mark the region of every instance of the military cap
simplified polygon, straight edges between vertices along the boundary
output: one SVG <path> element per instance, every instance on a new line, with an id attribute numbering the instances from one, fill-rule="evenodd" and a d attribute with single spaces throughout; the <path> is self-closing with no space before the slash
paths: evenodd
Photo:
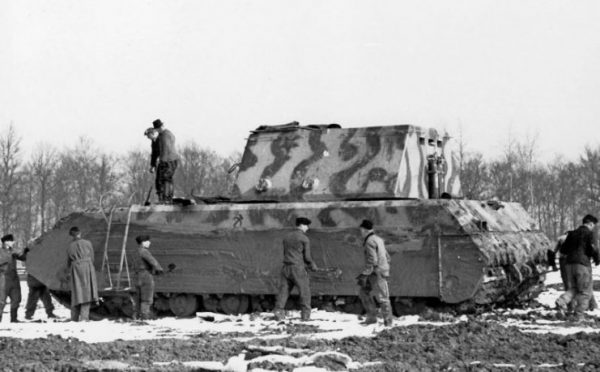
<path id="1" fill-rule="evenodd" d="M 161 128 L 163 125 L 162 121 L 159 119 L 155 119 L 157 120 L 154 120 L 152 124 L 153 124 L 153 128 L 156 129 Z"/>
<path id="2" fill-rule="evenodd" d="M 598 219 L 594 216 L 590 214 L 587 214 L 583 219 L 583 224 L 585 224 L 589 222 L 594 223 L 594 224 L 598 223 Z"/>
<path id="3" fill-rule="evenodd" d="M 69 235 L 74 236 L 80 233 L 80 229 L 76 226 L 72 226 L 74 227 L 71 227 L 69 231 Z"/>
<path id="4" fill-rule="evenodd" d="M 146 241 L 150 241 L 150 236 L 148 235 L 140 235 L 135 238 L 135 239 L 138 244 L 142 244 L 141 243 Z"/>
<path id="5" fill-rule="evenodd" d="M 0 239 L 2 243 L 9 241 L 14 241 L 14 236 L 12 234 L 9 234 L 5 235 Z"/>
<path id="6" fill-rule="evenodd" d="M 372 230 L 373 228 L 373 224 L 370 220 L 366 220 L 366 219 L 362 221 L 359 227 L 368 230 Z"/>
<path id="7" fill-rule="evenodd" d="M 307 226 L 311 224 L 311 220 L 307 218 L 303 217 L 299 217 L 297 218 L 296 219 L 296 226 L 305 225 Z"/>
<path id="8" fill-rule="evenodd" d="M 147 136 L 157 130 L 153 127 L 150 127 L 145 130 L 144 135 Z"/>

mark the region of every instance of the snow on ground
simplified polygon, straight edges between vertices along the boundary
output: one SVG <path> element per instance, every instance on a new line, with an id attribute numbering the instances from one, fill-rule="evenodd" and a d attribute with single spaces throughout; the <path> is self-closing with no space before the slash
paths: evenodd
<path id="1" fill-rule="evenodd" d="M 315 328 L 315 332 L 301 332 L 302 338 L 325 339 L 337 339 L 351 336 L 372 337 L 384 329 L 382 322 L 372 325 L 362 325 L 357 315 L 313 310 L 310 322 L 299 322 L 300 316 L 298 311 L 289 312 L 289 316 L 285 322 L 276 322 L 271 313 L 251 314 L 233 316 L 211 313 L 197 313 L 196 317 L 183 319 L 169 317 L 143 322 L 132 322 L 116 320 L 106 320 L 76 323 L 68 321 L 70 317 L 69 309 L 62 306 L 55 301 L 57 320 L 47 319 L 40 301 L 33 321 L 24 321 L 24 306 L 27 295 L 27 285 L 23 281 L 21 286 L 23 299 L 19 312 L 19 318 L 23 323 L 9 323 L 9 304 L 5 306 L 2 323 L 0 323 L 0 337 L 43 338 L 49 335 L 59 335 L 64 338 L 73 337 L 86 342 L 108 342 L 119 339 L 128 340 L 195 337 L 202 333 L 229 335 L 235 339 L 266 338 L 277 338 L 290 336 L 294 329 L 289 330 L 290 323 Z M 599 328 L 583 325 L 567 324 L 563 321 L 539 319 L 522 321 L 518 315 L 534 313 L 543 315 L 553 313 L 555 301 L 562 292 L 550 287 L 537 298 L 542 307 L 516 310 L 508 310 L 501 313 L 507 319 L 498 321 L 508 326 L 516 326 L 527 332 L 567 334 L 579 332 L 600 332 Z M 394 326 L 398 327 L 416 324 L 434 324 L 442 326 L 450 323 L 444 322 L 428 322 L 420 321 L 418 316 L 403 316 L 395 319 Z M 548 285 L 561 283 L 559 272 L 549 272 L 546 279 Z M 600 280 L 600 267 L 594 267 L 594 280 Z M 600 318 L 600 309 L 587 314 Z M 456 321 L 465 321 L 467 317 L 460 317 Z M 600 299 L 600 292 L 595 292 L 596 298 Z"/>

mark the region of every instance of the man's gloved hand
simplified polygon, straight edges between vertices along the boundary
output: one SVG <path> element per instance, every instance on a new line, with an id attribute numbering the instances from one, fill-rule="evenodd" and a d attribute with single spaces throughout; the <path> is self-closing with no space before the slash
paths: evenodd
<path id="1" fill-rule="evenodd" d="M 317 271 L 318 269 L 317 265 L 314 263 L 313 262 L 310 266 L 310 270 L 313 271 Z"/>
<path id="2" fill-rule="evenodd" d="M 363 288 L 367 287 L 368 281 L 368 276 L 363 274 L 361 274 L 356 277 L 357 283 L 359 287 Z"/>
<path id="3" fill-rule="evenodd" d="M 155 275 L 159 276 L 164 274 L 164 270 L 162 269 L 156 269 L 154 272 Z"/>

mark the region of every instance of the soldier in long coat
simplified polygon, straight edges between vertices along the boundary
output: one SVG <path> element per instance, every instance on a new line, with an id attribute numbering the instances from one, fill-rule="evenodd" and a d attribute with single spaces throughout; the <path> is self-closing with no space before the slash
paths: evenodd
<path id="1" fill-rule="evenodd" d="M 1 320 L 7 296 L 11 302 L 10 311 L 10 322 L 19 322 L 17 315 L 18 310 L 22 297 L 19 277 L 17 271 L 17 260 L 24 260 L 26 252 L 20 250 L 13 246 L 14 242 L 14 238 L 12 234 L 7 234 L 1 238 L 3 255 L 6 258 L 2 258 L 0 262 L 6 260 L 5 270 L 1 269 L 0 270 L 5 272 L 1 275 L 4 281 L 2 290 L 0 292 L 0 320 Z"/>
<path id="2" fill-rule="evenodd" d="M 136 307 L 136 316 L 142 319 L 150 319 L 150 309 L 153 303 L 154 291 L 154 280 L 153 275 L 160 275 L 164 272 L 162 267 L 149 251 L 150 239 L 149 235 L 142 235 L 135 238 L 138 245 L 138 250 L 133 256 L 133 265 L 135 276 L 135 285 L 136 291 L 134 294 L 134 300 Z"/>
<path id="3" fill-rule="evenodd" d="M 357 278 L 360 289 L 359 296 L 367 314 L 364 324 L 371 324 L 377 322 L 377 310 L 374 298 L 380 304 L 385 326 L 391 326 L 393 317 L 389 295 L 389 290 L 387 280 L 389 276 L 390 264 L 390 257 L 385 247 L 384 241 L 373 232 L 373 223 L 368 220 L 363 220 L 360 226 L 361 234 L 364 240 L 363 243 L 365 259 L 365 265 L 362 271 Z"/>
<path id="4" fill-rule="evenodd" d="M 73 241 L 68 248 L 67 253 L 67 263 L 71 273 L 71 319 L 74 321 L 85 321 L 89 320 L 89 312 L 91 304 L 98 301 L 98 293 L 96 276 L 93 262 L 94 258 L 94 253 L 92 243 L 81 238 L 81 233 L 78 227 L 72 227 L 68 233 L 73 237 Z"/>

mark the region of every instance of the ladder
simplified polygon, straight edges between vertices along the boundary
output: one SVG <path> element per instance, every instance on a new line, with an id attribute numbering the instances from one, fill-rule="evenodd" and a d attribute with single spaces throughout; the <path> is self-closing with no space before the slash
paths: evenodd
<path id="1" fill-rule="evenodd" d="M 129 205 L 126 223 L 121 247 L 120 260 L 118 264 L 111 264 L 109 261 L 108 252 L 109 242 L 115 206 L 111 207 L 108 217 L 104 216 L 107 224 L 107 228 L 105 238 L 102 264 L 101 269 L 102 274 L 106 276 L 109 286 L 103 289 L 105 291 L 129 291 L 132 285 L 126 251 L 127 241 L 132 210 L 133 206 Z"/>

